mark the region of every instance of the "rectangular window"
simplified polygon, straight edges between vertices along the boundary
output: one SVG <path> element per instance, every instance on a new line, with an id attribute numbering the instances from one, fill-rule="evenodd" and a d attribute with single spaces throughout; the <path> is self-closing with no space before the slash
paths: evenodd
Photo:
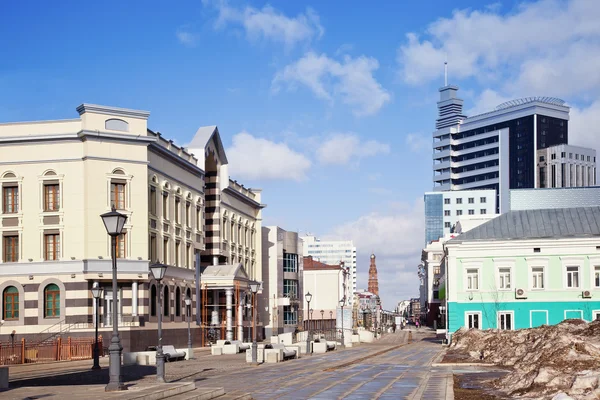
<path id="1" fill-rule="evenodd" d="M 439 275 L 441 272 L 441 267 L 439 266 L 434 266 L 433 269 L 434 275 Z"/>
<path id="2" fill-rule="evenodd" d="M 478 290 L 479 288 L 478 274 L 478 270 L 476 269 L 468 269 L 466 270 L 467 282 L 467 290 Z"/>
<path id="3" fill-rule="evenodd" d="M 554 160 L 556 159 L 556 154 L 554 153 L 551 154 L 551 159 Z"/>
<path id="4" fill-rule="evenodd" d="M 545 161 L 545 157 L 544 156 L 540 156 L 539 159 L 540 163 L 541 162 Z"/>
<path id="5" fill-rule="evenodd" d="M 569 159 L 572 159 L 573 157 L 573 153 L 569 153 Z"/>
<path id="6" fill-rule="evenodd" d="M 487 214 L 487 210 L 485 209 L 480 209 L 480 214 Z"/>
<path id="7" fill-rule="evenodd" d="M 499 268 L 498 273 L 498 283 L 499 289 L 504 289 L 504 290 L 512 288 L 511 287 L 511 273 L 510 268 Z"/>
<path id="8" fill-rule="evenodd" d="M 444 225 L 445 228 L 451 228 L 451 223 L 449 222 L 445 222 Z"/>
<path id="9" fill-rule="evenodd" d="M 542 267 L 532 267 L 531 272 L 532 270 L 532 289 L 543 289 L 544 287 L 544 268 Z"/>
<path id="10" fill-rule="evenodd" d="M 60 255 L 59 253 L 60 243 L 60 234 L 45 234 L 44 237 L 44 248 L 45 260 L 58 260 Z"/>
<path id="11" fill-rule="evenodd" d="M 7 214 L 14 213 L 18 213 L 18 202 L 19 198 L 18 187 L 3 187 L 3 213 Z"/>
<path id="12" fill-rule="evenodd" d="M 561 152 L 561 158 L 565 158 L 566 154 L 565 152 Z"/>
<path id="13" fill-rule="evenodd" d="M 163 258 L 162 262 L 165 264 L 169 264 L 168 255 L 169 239 L 167 238 L 165 238 L 163 242 Z"/>
<path id="14" fill-rule="evenodd" d="M 444 216 L 450 216 L 451 214 L 451 210 L 444 210 Z"/>
<path id="15" fill-rule="evenodd" d="M 540 181 L 540 188 L 545 188 L 546 186 L 546 168 L 544 167 L 540 167 L 539 171 Z"/>
<path id="16" fill-rule="evenodd" d="M 180 200 L 181 199 L 177 198 L 175 200 L 175 223 L 180 224 Z"/>
<path id="17" fill-rule="evenodd" d="M 175 266 L 179 267 L 180 263 L 180 241 L 176 241 L 175 250 Z"/>
<path id="18" fill-rule="evenodd" d="M 445 198 L 444 200 L 444 204 L 450 204 L 450 199 L 449 198 Z"/>
<path id="19" fill-rule="evenodd" d="M 462 204 L 462 198 L 457 198 L 456 200 L 456 204 Z"/>
<path id="20" fill-rule="evenodd" d="M 472 329 L 481 329 L 480 320 L 480 314 L 478 313 L 468 313 L 470 312 L 466 313 L 466 324 L 467 328 Z"/>
<path id="21" fill-rule="evenodd" d="M 512 330 L 513 328 L 513 313 L 511 312 L 499 312 L 498 315 L 498 329 L 505 330 Z"/>
<path id="22" fill-rule="evenodd" d="M 199 231 L 200 231 L 202 227 L 201 220 L 201 209 L 200 207 L 196 207 L 196 230 Z"/>
<path id="23" fill-rule="evenodd" d="M 44 185 L 44 211 L 59 211 L 59 199 L 60 193 L 59 195 L 60 190 L 58 184 L 54 184 L 50 185 Z"/>
<path id="24" fill-rule="evenodd" d="M 456 213 L 457 216 L 461 216 L 462 214 L 462 210 L 457 210 Z"/>
<path id="25" fill-rule="evenodd" d="M 468 203 L 470 204 L 474 204 L 474 198 L 468 198 Z"/>
<path id="26" fill-rule="evenodd" d="M 4 253 L 3 262 L 18 262 L 19 258 L 19 236 L 5 236 L 3 241 L 4 247 Z"/>
<path id="27" fill-rule="evenodd" d="M 580 287 L 579 278 L 579 267 L 577 266 L 567 266 L 566 271 L 566 280 L 567 288 L 578 288 Z"/>
<path id="28" fill-rule="evenodd" d="M 578 160 L 579 160 L 579 154 L 575 154 L 575 159 Z"/>
<path id="29" fill-rule="evenodd" d="M 285 297 L 293 299 L 297 299 L 298 297 L 298 280 L 284 279 L 283 282 L 283 293 L 284 297 Z"/>
<path id="30" fill-rule="evenodd" d="M 296 325 L 297 323 L 297 309 L 293 306 L 284 306 L 283 315 L 284 313 L 284 325 Z"/>
<path id="31" fill-rule="evenodd" d="M 187 202 L 186 203 L 186 210 L 185 215 L 186 223 L 186 227 L 190 228 L 191 226 L 191 212 L 190 214 L 191 207 L 191 203 Z"/>
<path id="32" fill-rule="evenodd" d="M 471 209 L 468 210 L 468 215 L 473 215 L 475 214 L 475 210 Z"/>
<path id="33" fill-rule="evenodd" d="M 153 186 L 151 186 L 150 189 L 149 209 L 150 214 L 152 215 L 156 215 L 157 207 L 157 199 L 156 188 Z"/>
<path id="34" fill-rule="evenodd" d="M 186 244 L 186 253 L 185 258 L 186 262 L 185 266 L 186 268 L 190 268 L 191 266 L 190 259 L 191 251 L 191 246 L 188 242 L 188 244 Z"/>
<path id="35" fill-rule="evenodd" d="M 111 206 L 113 206 L 119 210 L 125 210 L 125 183 L 111 183 Z"/>
<path id="36" fill-rule="evenodd" d="M 551 178 L 552 186 L 550 187 L 555 188 L 556 188 L 556 165 L 552 165 L 551 170 L 552 177 Z"/>
<path id="37" fill-rule="evenodd" d="M 561 165 L 561 187 L 566 187 L 566 165 L 567 164 L 563 163 Z"/>
<path id="38" fill-rule="evenodd" d="M 126 256 L 126 235 L 127 234 L 123 233 L 117 237 L 116 244 L 116 257 L 119 258 L 125 258 Z"/>
<path id="39" fill-rule="evenodd" d="M 170 219 L 169 218 L 168 205 L 169 200 L 169 196 L 167 192 L 163 192 L 162 210 L 163 218 L 166 220 Z"/>
<path id="40" fill-rule="evenodd" d="M 157 239 L 156 235 L 151 235 L 150 238 L 150 243 L 149 258 L 151 262 L 155 262 L 158 261 L 157 254 Z"/>
<path id="41" fill-rule="evenodd" d="M 438 300 L 439 298 L 439 291 L 435 290 L 434 292 L 433 290 L 433 299 Z"/>
<path id="42" fill-rule="evenodd" d="M 284 253 L 283 256 L 283 271 L 286 272 L 294 272 L 294 273 L 298 272 L 298 256 L 297 254 L 289 253 Z"/>
<path id="43" fill-rule="evenodd" d="M 480 197 L 480 203 L 486 203 L 486 199 L 487 201 L 486 197 Z"/>
<path id="44" fill-rule="evenodd" d="M 594 269 L 594 285 L 597 289 L 598 288 L 600 287 L 600 266 L 595 266 Z"/>

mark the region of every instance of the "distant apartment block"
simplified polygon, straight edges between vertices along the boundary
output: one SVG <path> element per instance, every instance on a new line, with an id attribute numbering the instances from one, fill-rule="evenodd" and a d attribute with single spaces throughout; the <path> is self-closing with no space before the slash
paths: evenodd
<path id="1" fill-rule="evenodd" d="M 582 147 L 561 144 L 543 149 L 537 150 L 537 170 L 538 170 L 536 187 L 545 188 L 587 187 L 596 185 L 596 150 Z"/>

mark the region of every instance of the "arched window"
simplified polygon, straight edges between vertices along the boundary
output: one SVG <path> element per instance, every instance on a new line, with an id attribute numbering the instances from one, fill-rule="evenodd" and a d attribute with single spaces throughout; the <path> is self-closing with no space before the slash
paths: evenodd
<path id="1" fill-rule="evenodd" d="M 169 291 L 168 286 L 166 286 L 164 287 L 163 296 L 163 316 L 169 316 L 170 312 L 170 307 Z"/>
<path id="2" fill-rule="evenodd" d="M 175 314 L 177 317 L 181 316 L 181 294 L 180 289 L 181 288 L 177 287 L 175 293 Z"/>
<path id="3" fill-rule="evenodd" d="M 19 294 L 17 288 L 13 286 L 9 286 L 4 290 L 3 295 L 3 320 L 15 320 L 19 318 Z"/>
<path id="4" fill-rule="evenodd" d="M 45 317 L 48 318 L 60 317 L 60 291 L 59 287 L 55 284 L 48 284 L 44 290 L 44 301 Z"/>
<path id="5" fill-rule="evenodd" d="M 157 290 L 155 285 L 151 285 L 150 296 L 150 315 L 152 316 L 156 316 L 157 300 Z"/>

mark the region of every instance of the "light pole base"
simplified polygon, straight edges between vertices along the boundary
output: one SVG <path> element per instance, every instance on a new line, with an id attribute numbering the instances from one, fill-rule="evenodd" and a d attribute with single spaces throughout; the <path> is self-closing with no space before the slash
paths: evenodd
<path id="1" fill-rule="evenodd" d="M 116 383 L 110 382 L 105 388 L 105 392 L 109 392 L 120 391 L 128 390 L 127 386 L 125 384 L 118 382 L 114 382 Z"/>
<path id="2" fill-rule="evenodd" d="M 193 350 L 193 348 L 189 347 L 188 348 L 188 360 L 194 359 Z"/>
<path id="3" fill-rule="evenodd" d="M 100 365 L 92 365 L 94 366 L 90 369 L 94 370 L 98 370 L 102 368 L 101 367 Z"/>

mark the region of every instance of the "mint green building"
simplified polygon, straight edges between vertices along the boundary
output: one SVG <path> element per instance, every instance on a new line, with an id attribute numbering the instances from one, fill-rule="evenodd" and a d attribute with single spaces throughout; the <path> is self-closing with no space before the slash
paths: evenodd
<path id="1" fill-rule="evenodd" d="M 470 230 L 447 242 L 444 247 L 446 268 L 447 324 L 449 335 L 462 327 L 484 329 L 517 329 L 556 324 L 565 319 L 577 318 L 589 321 L 600 318 L 600 207 L 571 208 L 518 211 L 509 212 Z"/>

